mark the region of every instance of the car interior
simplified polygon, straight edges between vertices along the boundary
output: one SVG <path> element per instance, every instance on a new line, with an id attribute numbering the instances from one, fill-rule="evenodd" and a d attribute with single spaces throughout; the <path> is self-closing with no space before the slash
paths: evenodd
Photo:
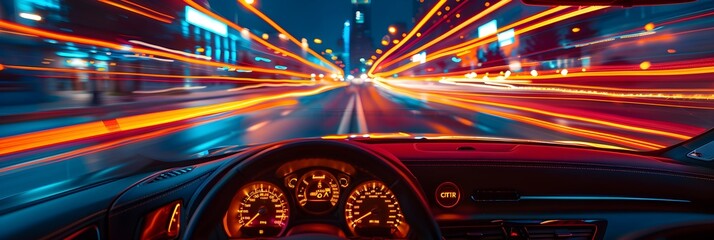
<path id="1" fill-rule="evenodd" d="M 48 195 L 43 186 L 0 199 L 0 239 L 290 239 L 569 239 L 573 240 L 626 239 L 714 239 L 714 129 L 700 135 L 672 146 L 650 151 L 637 151 L 594 147 L 582 144 L 488 137 L 446 136 L 433 134 L 395 133 L 337 134 L 318 137 L 296 138 L 252 145 L 212 147 L 181 159 L 146 159 L 145 170 L 128 176 L 93 181 L 94 175 L 85 175 L 73 181 L 93 183 Z M 633 8 L 649 4 L 674 4 L 690 1 L 672 0 L 645 1 L 629 0 L 522 0 L 522 4 L 542 6 L 577 5 Z"/>
<path id="2" fill-rule="evenodd" d="M 41 198 L 3 211 L 4 220 L 23 218 L 22 222 L 7 222 L 12 228 L 3 228 L 3 236 L 20 236 L 31 238 L 94 239 L 167 239 L 179 237 L 187 239 L 217 239 L 279 237 L 286 239 L 398 238 L 424 239 L 705 239 L 711 232 L 714 195 L 701 193 L 712 192 L 712 164 L 704 165 L 681 162 L 695 146 L 714 137 L 710 131 L 709 136 L 657 153 L 641 154 L 534 143 L 511 143 L 494 140 L 472 140 L 415 138 L 381 139 L 377 136 L 364 136 L 293 140 L 239 149 L 225 148 L 212 151 L 195 164 L 178 165 L 168 169 L 134 176 L 73 191 L 48 199 Z M 30 192 L 22 199 L 34 199 Z M 701 151 L 711 155 L 711 147 Z"/>

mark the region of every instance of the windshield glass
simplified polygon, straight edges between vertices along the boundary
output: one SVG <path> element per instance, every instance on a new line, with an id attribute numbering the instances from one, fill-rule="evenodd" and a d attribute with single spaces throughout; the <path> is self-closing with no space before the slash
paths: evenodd
<path id="1" fill-rule="evenodd" d="M 2 198 L 34 188 L 51 186 L 83 178 L 83 184 L 146 170 L 155 161 L 181 161 L 210 149 L 230 145 L 249 145 L 303 137 L 341 138 L 349 135 L 411 138 L 484 137 L 649 152 L 680 143 L 714 127 L 714 43 L 714 6 L 708 1 L 662 6 L 628 7 L 526 6 L 519 1 L 415 0 L 172 0 L 9 0 L 0 2 L 0 181 L 5 183 Z"/>

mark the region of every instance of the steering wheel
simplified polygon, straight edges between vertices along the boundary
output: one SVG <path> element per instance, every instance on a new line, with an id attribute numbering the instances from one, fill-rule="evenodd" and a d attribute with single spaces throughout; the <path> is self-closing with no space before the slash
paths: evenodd
<path id="1" fill-rule="evenodd" d="M 400 204 L 405 222 L 410 225 L 409 239 L 441 239 L 441 233 L 428 207 L 426 199 L 420 188 L 416 179 L 404 165 L 391 154 L 366 148 L 364 143 L 340 140 L 294 140 L 261 147 L 231 160 L 215 171 L 209 179 L 196 192 L 190 201 L 191 205 L 188 212 L 193 214 L 189 217 L 182 239 L 208 239 L 215 235 L 216 224 L 220 224 L 233 195 L 241 186 L 276 169 L 280 165 L 292 160 L 308 158 L 324 158 L 342 161 L 353 166 L 383 182 L 390 186 Z M 345 239 L 337 234 L 323 232 L 317 231 L 304 231 L 283 237 L 283 239 Z"/>

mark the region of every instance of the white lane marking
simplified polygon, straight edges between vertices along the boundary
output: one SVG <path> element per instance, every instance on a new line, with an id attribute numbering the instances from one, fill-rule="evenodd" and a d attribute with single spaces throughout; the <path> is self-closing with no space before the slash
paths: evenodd
<path id="1" fill-rule="evenodd" d="M 285 116 L 290 115 L 288 114 L 292 113 L 293 110 L 286 110 L 284 111 L 280 114 L 280 115 L 284 117 Z"/>
<path id="2" fill-rule="evenodd" d="M 369 133 L 366 122 L 366 119 L 362 103 L 359 93 L 358 93 L 354 96 L 356 96 L 356 110 L 357 114 L 358 132 L 361 133 Z"/>
<path id="3" fill-rule="evenodd" d="M 352 113 L 354 108 L 355 102 L 355 97 L 353 96 L 349 101 L 346 107 L 340 122 L 337 132 L 337 134 L 344 134 L 348 133 L 350 125 L 350 121 L 352 117 Z"/>

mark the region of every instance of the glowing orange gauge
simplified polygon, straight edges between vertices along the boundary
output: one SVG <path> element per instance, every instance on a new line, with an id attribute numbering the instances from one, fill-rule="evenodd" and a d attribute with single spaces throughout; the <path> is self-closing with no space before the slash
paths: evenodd
<path id="1" fill-rule="evenodd" d="M 398 202 L 395 196 L 389 188 L 382 181 L 368 181 L 356 187 L 349 196 L 346 203 L 345 210 L 346 223 L 355 235 L 362 237 L 388 237 L 401 238 L 406 237 L 409 227 L 405 222 Z"/>
<path id="2" fill-rule="evenodd" d="M 272 237 L 277 236 L 282 233 L 287 225 L 289 214 L 289 205 L 286 196 L 281 189 L 272 183 L 264 182 L 253 182 L 242 187 L 233 199 L 229 208 L 224 218 L 224 228 L 230 237 Z"/>
<path id="3" fill-rule="evenodd" d="M 298 182 L 297 189 L 297 199 L 300 206 L 308 212 L 315 214 L 325 213 L 334 208 L 338 202 L 340 194 L 340 188 L 337 180 L 333 175 L 326 171 L 322 170 L 315 170 L 304 174 Z"/>

